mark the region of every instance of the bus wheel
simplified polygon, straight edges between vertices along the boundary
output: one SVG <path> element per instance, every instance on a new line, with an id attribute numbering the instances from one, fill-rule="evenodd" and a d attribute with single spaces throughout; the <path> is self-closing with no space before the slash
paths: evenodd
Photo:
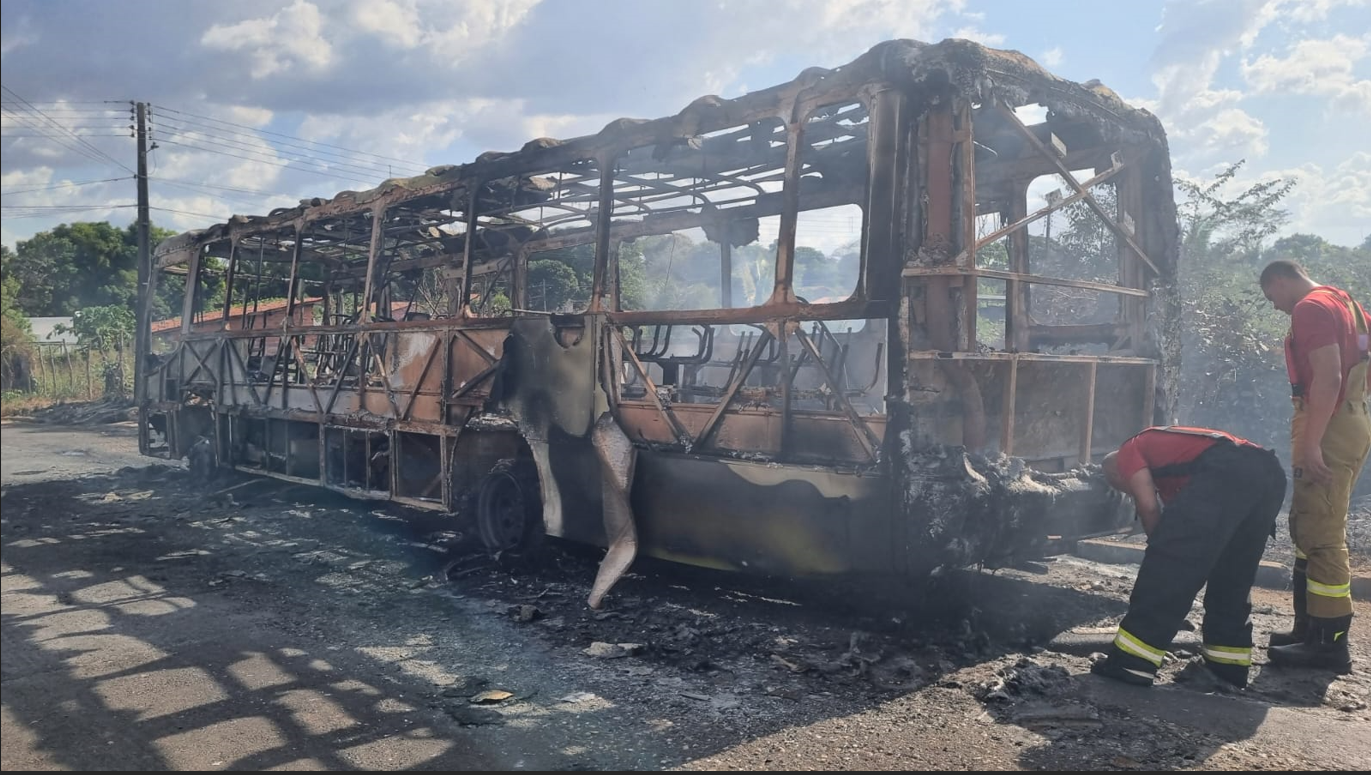
<path id="1" fill-rule="evenodd" d="M 529 460 L 504 459 L 498 462 L 479 484 L 477 495 L 477 520 L 480 537 L 486 549 L 497 556 L 507 553 L 519 554 L 528 552 L 539 545 L 544 535 L 541 500 L 536 466 Z"/>

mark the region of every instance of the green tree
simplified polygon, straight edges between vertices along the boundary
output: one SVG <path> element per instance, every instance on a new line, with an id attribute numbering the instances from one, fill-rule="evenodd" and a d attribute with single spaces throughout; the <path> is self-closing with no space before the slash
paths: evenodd
<path id="1" fill-rule="evenodd" d="M 5 388 L 31 389 L 32 385 L 28 364 L 32 351 L 33 339 L 29 320 L 17 306 L 20 293 L 19 281 L 6 270 L 0 273 L 0 355 L 3 371 L 3 383 Z M 0 246 L 0 266 L 6 266 L 12 253 L 7 246 Z"/>
<path id="2" fill-rule="evenodd" d="M 581 279 L 573 267 L 558 260 L 540 259 L 529 262 L 526 282 L 527 294 L 531 308 L 547 311 L 561 311 L 565 308 L 579 306 L 577 302 L 589 297 L 592 288 L 587 286 L 582 294 Z"/>
<path id="3" fill-rule="evenodd" d="M 83 222 L 61 225 L 18 242 L 14 251 L 4 251 L 3 274 L 13 277 L 22 290 L 16 306 L 27 316 L 69 316 L 79 309 L 91 306 L 121 305 L 134 310 L 137 296 L 137 232 L 133 225 L 121 229 L 106 222 Z M 162 317 L 180 310 L 179 301 L 184 285 L 181 277 L 166 275 L 154 301 L 154 317 Z M 154 227 L 151 236 L 152 245 L 172 235 L 171 231 Z"/>
<path id="4" fill-rule="evenodd" d="M 1282 340 L 1289 319 L 1274 311 L 1262 295 L 1256 280 L 1265 262 L 1278 256 L 1281 242 L 1268 246 L 1266 241 L 1288 221 L 1288 214 L 1280 205 L 1293 188 L 1294 181 L 1265 181 L 1228 194 L 1242 161 L 1223 170 L 1207 183 L 1180 182 L 1178 207 L 1182 237 L 1180 283 L 1183 322 L 1182 363 L 1179 388 L 1182 422 L 1224 428 L 1284 452 L 1288 439 L 1289 390 L 1285 377 Z M 1307 245 L 1302 237 L 1286 244 Z"/>
<path id="5" fill-rule="evenodd" d="M 54 328 L 59 333 L 70 333 L 74 334 L 80 347 L 85 350 L 107 352 L 132 339 L 136 325 L 136 319 L 132 310 L 120 305 L 86 307 L 73 313 L 71 326 L 59 325 Z"/>

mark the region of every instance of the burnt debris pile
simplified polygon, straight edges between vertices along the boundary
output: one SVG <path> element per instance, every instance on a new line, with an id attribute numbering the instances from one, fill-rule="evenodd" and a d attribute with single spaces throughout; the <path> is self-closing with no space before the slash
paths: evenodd
<path id="1" fill-rule="evenodd" d="M 977 565 L 989 568 L 1009 567 L 1046 555 L 1054 539 L 1118 531 L 1127 525 L 1132 513 L 1119 493 L 1109 487 L 1098 465 L 1085 466 L 1060 473 L 1046 473 L 1029 468 L 1023 459 L 1000 455 L 980 455 L 956 446 L 938 446 L 907 454 L 903 495 L 909 552 L 915 567 L 926 572 Z"/>

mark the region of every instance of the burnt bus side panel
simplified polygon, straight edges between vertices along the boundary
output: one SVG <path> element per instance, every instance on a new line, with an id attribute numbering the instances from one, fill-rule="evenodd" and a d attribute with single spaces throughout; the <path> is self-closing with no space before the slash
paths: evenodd
<path id="1" fill-rule="evenodd" d="M 554 320 L 543 316 L 513 321 L 492 395 L 516 422 L 538 468 L 546 531 L 549 535 L 603 545 L 604 533 L 600 515 L 602 478 L 590 437 L 593 410 L 597 402 L 596 363 L 598 326 L 592 316 Z"/>
<path id="2" fill-rule="evenodd" d="M 888 477 L 877 475 L 639 450 L 632 497 L 642 551 L 651 556 L 696 565 L 765 574 L 799 576 L 897 570 L 891 521 L 892 515 Z"/>

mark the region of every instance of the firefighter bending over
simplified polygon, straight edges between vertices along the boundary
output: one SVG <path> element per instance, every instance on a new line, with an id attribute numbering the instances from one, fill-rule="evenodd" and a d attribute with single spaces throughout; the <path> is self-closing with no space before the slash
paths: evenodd
<path id="1" fill-rule="evenodd" d="M 1121 622 L 1107 657 L 1092 665 L 1092 673 L 1138 685 L 1151 686 L 1165 654 L 1201 588 L 1208 584 L 1204 599 L 1203 662 L 1219 679 L 1245 689 L 1251 662 L 1252 633 L 1250 593 L 1262 555 L 1285 497 L 1287 481 L 1283 466 L 1273 452 L 1225 432 L 1203 428 L 1158 425 L 1138 433 L 1104 458 L 1103 468 L 1110 485 L 1131 497 L 1149 542 L 1131 595 L 1128 613 Z"/>
<path id="2" fill-rule="evenodd" d="M 1289 523 L 1297 554 L 1293 574 L 1295 621 L 1290 633 L 1273 633 L 1268 654 L 1272 665 L 1329 668 L 1344 674 L 1352 670 L 1348 637 L 1352 616 L 1351 579 L 1346 532 L 1350 498 L 1371 449 L 1371 419 L 1368 415 L 1368 360 L 1371 347 L 1367 312 L 1343 290 L 1314 282 L 1300 265 L 1290 260 L 1271 261 L 1259 277 L 1262 291 L 1275 308 L 1291 316 L 1291 328 L 1285 340 L 1285 356 L 1292 393 L 1291 448 L 1293 491 Z"/>

